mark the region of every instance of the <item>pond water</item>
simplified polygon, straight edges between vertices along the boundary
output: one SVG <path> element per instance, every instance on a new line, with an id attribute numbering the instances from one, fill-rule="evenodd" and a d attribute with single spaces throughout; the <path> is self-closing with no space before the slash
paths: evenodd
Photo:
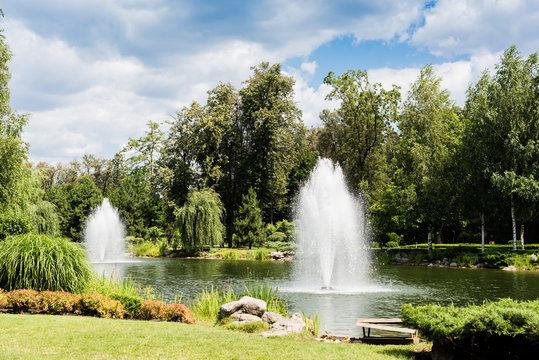
<path id="1" fill-rule="evenodd" d="M 235 260 L 179 259 L 158 258 L 160 259 L 140 259 L 114 264 L 93 264 L 98 271 L 108 273 L 115 271 L 122 276 L 131 276 L 134 281 L 144 286 L 150 285 L 159 293 L 171 300 L 177 293 L 183 296 L 183 301 L 190 302 L 202 289 L 219 288 L 230 286 L 241 288 L 246 281 L 254 278 L 265 281 L 279 288 L 280 295 L 287 300 L 291 312 L 303 311 L 308 314 L 318 313 L 322 318 L 324 329 L 338 335 L 358 336 L 362 330 L 353 326 L 358 317 L 399 317 L 401 305 L 407 303 L 418 305 L 430 303 L 464 305 L 507 296 L 524 301 L 539 298 L 539 272 L 508 272 L 496 270 L 483 270 L 406 266 L 380 266 L 374 270 L 369 284 L 355 292 L 338 292 L 318 289 L 302 290 L 292 279 L 292 262 L 255 261 Z"/>

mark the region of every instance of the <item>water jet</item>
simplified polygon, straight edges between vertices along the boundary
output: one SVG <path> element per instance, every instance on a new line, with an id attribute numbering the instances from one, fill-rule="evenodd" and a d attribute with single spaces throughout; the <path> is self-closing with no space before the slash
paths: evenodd
<path id="1" fill-rule="evenodd" d="M 368 285 L 368 278 L 370 267 L 370 247 L 368 241 L 368 230 L 364 202 L 358 197 L 353 195 L 348 189 L 341 167 L 328 159 L 319 159 L 308 180 L 301 189 L 296 200 L 295 209 L 297 251 L 294 272 L 294 279 L 298 282 L 296 286 L 307 289 L 330 291 L 359 292 Z"/>
<path id="2" fill-rule="evenodd" d="M 84 240 L 86 244 L 86 249 L 91 262 L 117 262 L 126 260 L 124 238 L 124 226 L 121 220 L 117 209 L 112 206 L 107 198 L 104 198 L 102 203 L 99 207 L 95 209 L 86 222 L 84 234 Z"/>

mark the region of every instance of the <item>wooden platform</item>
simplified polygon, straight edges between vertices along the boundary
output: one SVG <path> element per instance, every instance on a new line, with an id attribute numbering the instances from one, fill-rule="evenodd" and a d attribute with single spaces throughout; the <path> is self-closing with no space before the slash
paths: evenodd
<path id="1" fill-rule="evenodd" d="M 411 343 L 409 342 L 418 343 L 419 341 L 418 330 L 416 329 L 385 325 L 383 324 L 401 324 L 402 320 L 399 318 L 359 318 L 355 325 L 357 326 L 361 326 L 363 331 L 363 342 L 374 344 Z M 371 329 L 373 329 L 404 334 L 407 334 L 411 337 L 399 337 L 397 336 L 393 337 L 371 336 Z"/>

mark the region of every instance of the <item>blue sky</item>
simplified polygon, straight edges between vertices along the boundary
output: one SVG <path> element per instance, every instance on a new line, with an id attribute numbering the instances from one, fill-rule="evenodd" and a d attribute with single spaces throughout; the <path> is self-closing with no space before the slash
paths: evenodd
<path id="1" fill-rule="evenodd" d="M 13 109 L 32 114 L 25 134 L 33 161 L 65 162 L 80 158 L 86 152 L 109 158 L 127 142 L 128 138 L 142 136 L 148 120 L 162 121 L 194 100 L 204 103 L 207 91 L 221 82 L 230 82 L 239 88 L 251 74 L 250 67 L 265 61 L 282 63 L 285 71 L 296 80 L 296 98 L 307 126 L 318 126 L 320 110 L 337 105 L 324 100 L 328 90 L 321 82 L 330 70 L 339 75 L 349 69 L 366 69 L 370 79 L 389 87 L 393 84 L 401 86 L 404 94 L 422 66 L 431 62 L 458 105 L 463 105 L 466 89 L 483 71 L 497 62 L 502 50 L 515 43 L 524 56 L 539 50 L 539 3 L 535 0 L 445 0 L 431 1 L 401 0 L 275 0 L 271 1 L 137 0 L 4 0 L 0 6 L 6 14 L 1 24 L 14 55 L 10 68 L 13 76 L 10 84 Z"/>

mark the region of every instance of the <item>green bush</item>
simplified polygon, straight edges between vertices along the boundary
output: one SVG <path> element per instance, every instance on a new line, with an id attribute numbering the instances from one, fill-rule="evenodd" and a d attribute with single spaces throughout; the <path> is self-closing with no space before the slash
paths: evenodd
<path id="1" fill-rule="evenodd" d="M 40 201 L 35 205 L 30 208 L 29 214 L 29 218 L 33 227 L 33 228 L 36 233 L 43 234 L 51 236 L 55 236 L 59 234 L 59 219 L 57 214 L 55 205 L 47 201 Z"/>
<path id="2" fill-rule="evenodd" d="M 45 235 L 23 234 L 6 239 L 0 243 L 0 287 L 8 290 L 25 289 L 79 292 L 86 286 L 91 278 L 92 270 L 85 252 L 81 246 L 66 239 L 51 237 Z"/>
<path id="3" fill-rule="evenodd" d="M 399 247 L 399 243 L 394 241 L 388 241 L 386 244 L 387 247 L 390 248 L 397 248 Z"/>
<path id="4" fill-rule="evenodd" d="M 150 241 L 144 241 L 139 244 L 134 244 L 129 247 L 130 252 L 131 252 L 136 256 L 158 257 L 163 255 L 164 248 L 161 243 L 154 243 Z"/>
<path id="5" fill-rule="evenodd" d="M 148 240 L 156 244 L 163 235 L 163 232 L 159 227 L 153 226 L 147 230 L 147 236 Z"/>
<path id="6" fill-rule="evenodd" d="M 0 240 L 6 239 L 9 236 L 24 234 L 29 233 L 32 229 L 32 225 L 29 218 L 25 215 L 21 213 L 11 212 L 0 213 Z"/>
<path id="7" fill-rule="evenodd" d="M 137 296 L 122 295 L 118 294 L 109 295 L 111 298 L 120 302 L 123 306 L 125 310 L 129 315 L 132 318 L 136 317 L 140 310 L 143 302 L 141 298 Z"/>
<path id="8" fill-rule="evenodd" d="M 479 261 L 483 263 L 485 267 L 490 268 L 501 268 L 505 267 L 509 265 L 510 261 L 511 254 L 506 253 L 502 252 L 488 252 L 486 251 L 479 256 Z"/>
<path id="9" fill-rule="evenodd" d="M 536 355 L 539 350 L 539 300 L 521 302 L 510 299 L 502 299 L 494 302 L 486 302 L 481 305 L 471 305 L 467 307 L 459 308 L 452 306 L 447 308 L 436 305 L 430 305 L 414 307 L 410 305 L 402 305 L 402 317 L 405 324 L 418 329 L 422 337 L 434 341 L 434 346 L 448 347 L 468 354 L 473 353 L 479 354 L 484 358 L 494 358 L 498 359 L 513 358 L 530 358 Z"/>
<path id="10" fill-rule="evenodd" d="M 286 234 L 278 231 L 273 233 L 267 237 L 266 241 L 271 242 L 284 242 L 288 239 L 287 238 Z"/>
<path id="11" fill-rule="evenodd" d="M 96 293 L 85 293 L 80 295 L 78 300 L 74 305 L 74 310 L 76 314 L 106 318 L 123 318 L 126 313 L 124 308 L 121 302 L 104 295 Z"/>
<path id="12" fill-rule="evenodd" d="M 223 255 L 223 259 L 228 260 L 237 260 L 238 258 L 238 253 L 235 251 L 226 251 Z"/>

